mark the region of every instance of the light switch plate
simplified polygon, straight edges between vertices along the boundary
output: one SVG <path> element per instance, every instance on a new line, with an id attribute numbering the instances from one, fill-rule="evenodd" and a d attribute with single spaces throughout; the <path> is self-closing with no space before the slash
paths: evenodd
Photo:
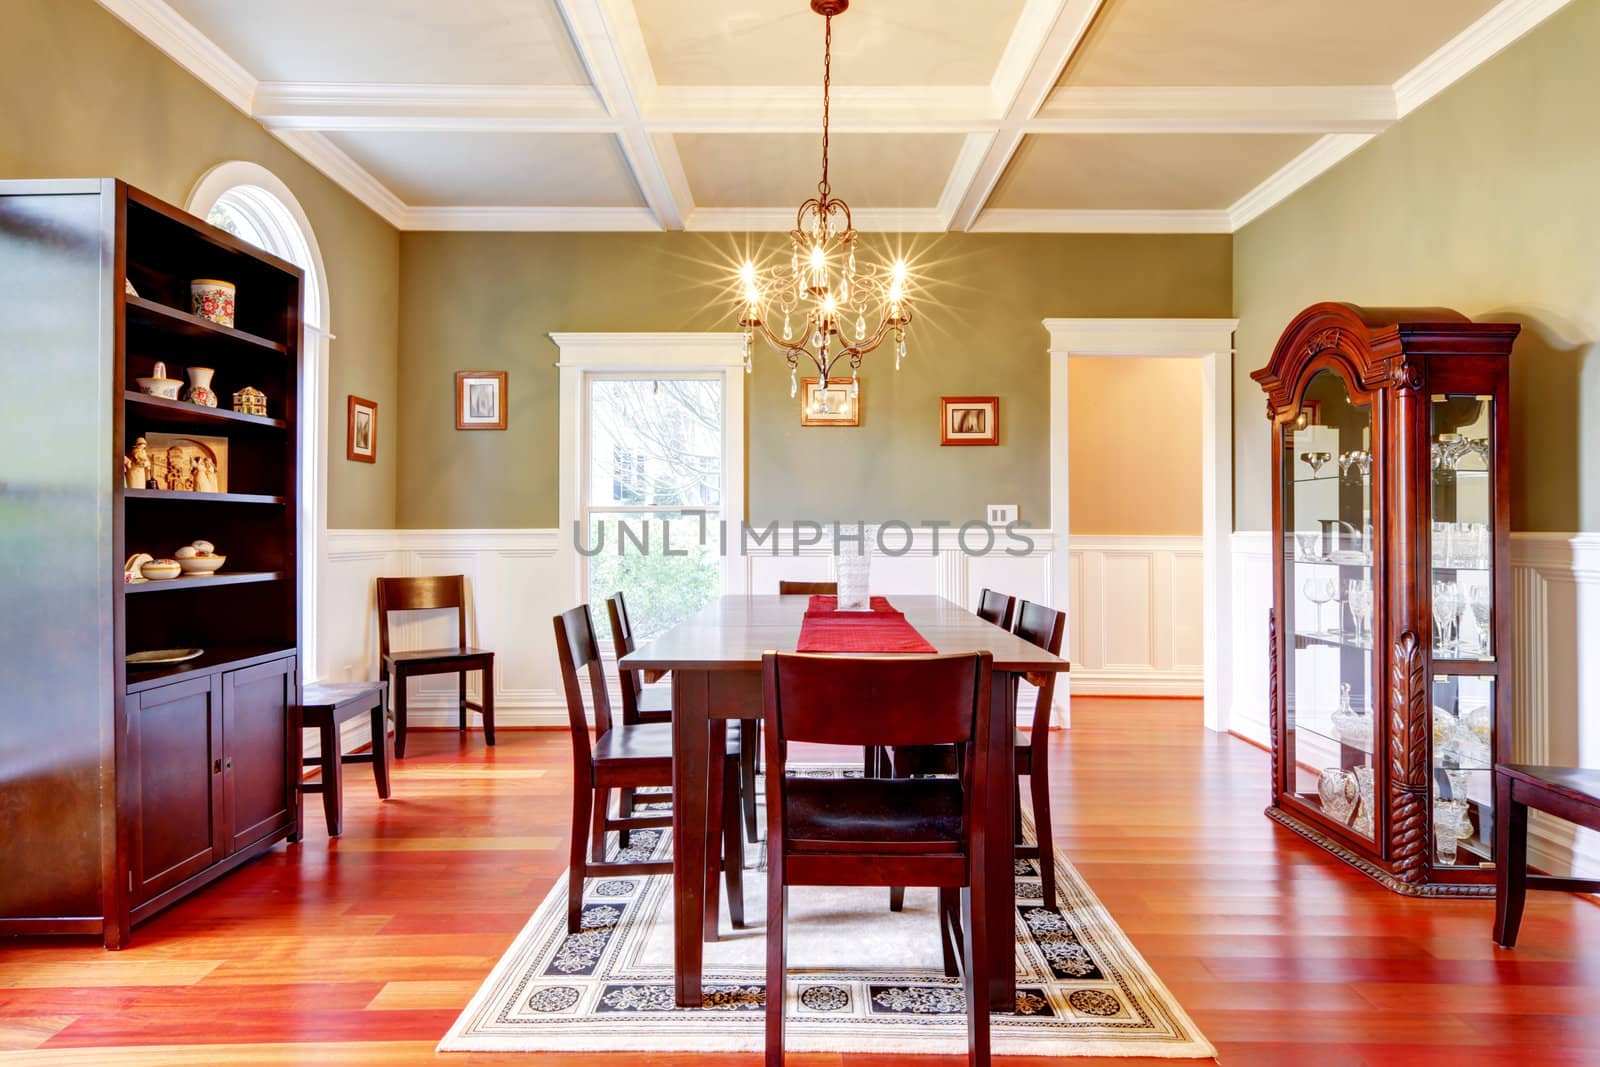
<path id="1" fill-rule="evenodd" d="M 1018 505 L 987 505 L 988 523 L 992 526 L 1005 526 L 1018 520 Z"/>

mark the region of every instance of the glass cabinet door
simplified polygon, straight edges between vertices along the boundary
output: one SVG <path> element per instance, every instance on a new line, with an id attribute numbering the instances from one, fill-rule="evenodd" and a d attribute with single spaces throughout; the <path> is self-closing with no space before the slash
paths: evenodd
<path id="1" fill-rule="evenodd" d="M 1283 551 L 1285 631 L 1284 691 L 1286 788 L 1339 824 L 1372 839 L 1376 814 L 1374 792 L 1375 709 L 1381 691 L 1373 669 L 1373 622 L 1381 596 L 1374 596 L 1373 434 L 1371 405 L 1353 403 L 1343 379 L 1333 370 L 1321 370 L 1309 381 L 1298 419 L 1283 429 L 1282 527 L 1288 538 Z"/>
<path id="2" fill-rule="evenodd" d="M 1430 407 L 1431 477 L 1431 595 L 1433 679 L 1432 773 L 1434 862 L 1437 866 L 1474 867 L 1492 860 L 1495 679 L 1480 673 L 1498 655 L 1494 643 L 1495 447 L 1495 401 L 1491 395 L 1432 395 Z"/>

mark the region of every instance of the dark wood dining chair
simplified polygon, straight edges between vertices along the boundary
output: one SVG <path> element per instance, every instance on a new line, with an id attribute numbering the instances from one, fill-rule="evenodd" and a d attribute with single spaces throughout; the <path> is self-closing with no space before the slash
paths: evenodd
<path id="1" fill-rule="evenodd" d="M 622 722 L 628 726 L 643 723 L 671 723 L 671 689 L 665 686 L 645 687 L 641 671 L 625 669 L 619 666 L 618 672 L 622 706 Z M 740 757 L 741 797 L 748 840 L 752 843 L 759 841 L 756 790 L 760 719 L 752 718 L 739 721 L 738 737 Z M 615 657 L 619 662 L 636 647 L 624 593 L 619 591 L 606 601 Z M 634 798 L 632 789 L 624 789 L 619 802 L 619 815 L 626 816 L 632 814 Z M 622 844 L 628 844 L 628 831 L 622 831 Z"/>
<path id="2" fill-rule="evenodd" d="M 963 977 L 968 1010 L 969 1064 L 989 1064 L 988 936 L 1012 936 L 1011 932 L 985 930 L 984 829 L 977 799 L 985 795 L 992 661 L 990 654 L 898 657 L 843 657 L 767 652 L 763 660 L 768 846 L 766 1065 L 782 1067 L 784 1038 L 787 901 L 789 886 L 927 886 L 939 888 L 938 920 L 946 975 Z M 788 742 L 877 746 L 954 744 L 965 751 L 960 777 L 915 780 L 785 777 Z"/>
<path id="3" fill-rule="evenodd" d="M 779 580 L 779 595 L 837 595 L 837 582 L 830 581 Z"/>
<path id="4" fill-rule="evenodd" d="M 673 861 L 605 862 L 605 832 L 671 826 L 672 814 L 609 816 L 611 790 L 672 786 L 672 726 L 667 723 L 627 724 L 613 721 L 603 664 L 588 605 L 581 605 L 553 618 L 555 639 L 568 712 L 573 751 L 573 788 L 567 920 L 568 933 L 580 932 L 584 881 L 589 876 L 672 874 Z M 731 740 L 720 773 L 710 776 L 709 810 L 722 812 L 723 849 L 708 848 L 707 884 L 714 885 L 718 866 L 725 872 L 730 916 L 735 929 L 745 926 L 742 888 L 743 842 L 736 796 L 739 789 L 739 752 Z M 579 673 L 587 672 L 594 719 L 593 743 Z"/>
<path id="5" fill-rule="evenodd" d="M 1038 689 L 1030 730 L 1025 733 L 1019 728 L 1015 733 L 1014 760 L 1019 798 L 1022 775 L 1029 778 L 1030 796 L 1035 826 L 1035 845 L 1017 844 L 1015 856 L 1038 858 L 1044 907 L 1057 907 L 1055 860 L 1050 802 L 1048 740 L 1056 676 L 1054 672 L 1029 672 L 1023 677 Z M 1040 604 L 1023 601 L 1017 613 L 1015 635 L 1058 657 L 1065 639 L 1066 614 Z"/>
<path id="6" fill-rule="evenodd" d="M 395 727 L 394 746 L 397 759 L 405 756 L 407 724 L 408 678 L 453 673 L 459 676 L 458 722 L 460 731 L 466 732 L 471 710 L 482 714 L 486 745 L 494 746 L 494 652 L 468 646 L 464 575 L 409 578 L 377 578 L 377 598 L 380 652 L 379 681 L 388 682 L 393 701 Z M 437 648 L 392 652 L 388 617 L 392 611 L 442 610 L 455 609 L 457 616 L 458 645 L 451 648 Z M 482 690 L 481 703 L 468 701 L 467 673 L 481 671 Z"/>
<path id="7" fill-rule="evenodd" d="M 1014 597 L 985 588 L 981 592 L 975 614 L 986 621 L 1007 630 L 1011 630 L 1013 625 L 1013 613 L 1017 603 Z"/>

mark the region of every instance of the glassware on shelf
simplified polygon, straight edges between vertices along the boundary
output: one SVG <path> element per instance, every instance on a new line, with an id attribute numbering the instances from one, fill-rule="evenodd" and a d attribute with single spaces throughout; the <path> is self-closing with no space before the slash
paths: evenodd
<path id="1" fill-rule="evenodd" d="M 1355 771 L 1358 793 L 1358 801 L 1353 828 L 1360 835 L 1370 838 L 1374 835 L 1375 804 L 1375 780 L 1373 768 L 1369 766 L 1358 766 Z"/>
<path id="2" fill-rule="evenodd" d="M 1336 580 L 1330 577 L 1321 579 L 1307 578 L 1303 585 L 1303 592 L 1307 598 L 1317 609 L 1315 632 L 1337 633 L 1337 627 L 1330 631 L 1323 631 L 1321 624 L 1321 613 L 1323 605 L 1333 602 L 1338 598 L 1338 589 Z"/>
<path id="3" fill-rule="evenodd" d="M 1431 542 L 1432 565 L 1436 568 L 1448 566 L 1449 524 L 1442 522 L 1433 522 L 1431 528 L 1432 533 Z"/>
<path id="4" fill-rule="evenodd" d="M 1320 476 L 1320 471 L 1333 457 L 1331 453 L 1326 451 L 1309 451 L 1300 453 L 1299 458 L 1311 468 L 1314 477 Z"/>
<path id="5" fill-rule="evenodd" d="M 1348 584 L 1347 601 L 1355 628 L 1356 636 L 1359 642 L 1368 636 L 1374 605 L 1374 593 L 1369 579 L 1352 579 Z"/>
<path id="6" fill-rule="evenodd" d="M 1492 599 L 1490 586 L 1486 583 L 1477 583 L 1469 586 L 1466 592 L 1466 599 L 1476 626 L 1478 650 L 1479 655 L 1487 655 L 1491 652 L 1490 629 Z"/>
<path id="7" fill-rule="evenodd" d="M 1296 532 L 1294 536 L 1300 550 L 1300 559 L 1308 561 L 1321 561 L 1322 557 L 1319 551 L 1321 536 L 1317 533 Z"/>
<path id="8" fill-rule="evenodd" d="M 1356 462 L 1363 480 L 1369 479 L 1372 460 L 1371 452 L 1367 450 L 1359 450 L 1353 454 L 1356 458 Z"/>
<path id="9" fill-rule="evenodd" d="M 1371 732 L 1367 717 L 1354 709 L 1352 702 L 1352 688 L 1350 683 L 1341 683 L 1340 707 L 1331 717 L 1332 724 L 1340 742 L 1367 750 L 1371 748 Z"/>
<path id="10" fill-rule="evenodd" d="M 1435 650 L 1443 656 L 1454 652 L 1459 655 L 1459 639 L 1458 634 L 1459 618 L 1464 606 L 1460 589 L 1456 582 L 1434 581 L 1433 586 L 1432 609 L 1436 632 Z"/>
<path id="11" fill-rule="evenodd" d="M 1319 774 L 1318 793 L 1323 811 L 1342 825 L 1347 824 L 1359 798 L 1356 776 L 1352 772 L 1338 768 L 1326 768 Z"/>
<path id="12" fill-rule="evenodd" d="M 1454 865 L 1457 859 L 1460 825 L 1465 820 L 1468 806 L 1466 801 L 1442 798 L 1435 796 L 1433 810 L 1433 821 L 1436 861 L 1441 865 Z"/>

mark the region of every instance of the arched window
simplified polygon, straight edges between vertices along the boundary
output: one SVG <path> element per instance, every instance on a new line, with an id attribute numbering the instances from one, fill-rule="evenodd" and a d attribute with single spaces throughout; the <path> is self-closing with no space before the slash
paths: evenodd
<path id="1" fill-rule="evenodd" d="M 248 161 L 233 161 L 217 165 L 203 175 L 188 198 L 187 211 L 299 267 L 304 271 L 300 444 L 303 516 L 300 555 L 302 562 L 303 643 L 302 680 L 315 681 L 326 674 L 318 660 L 317 623 L 319 618 L 316 578 L 326 554 L 326 509 L 328 349 L 331 339 L 327 280 L 322 258 L 308 218 L 289 188 L 267 169 Z"/>

